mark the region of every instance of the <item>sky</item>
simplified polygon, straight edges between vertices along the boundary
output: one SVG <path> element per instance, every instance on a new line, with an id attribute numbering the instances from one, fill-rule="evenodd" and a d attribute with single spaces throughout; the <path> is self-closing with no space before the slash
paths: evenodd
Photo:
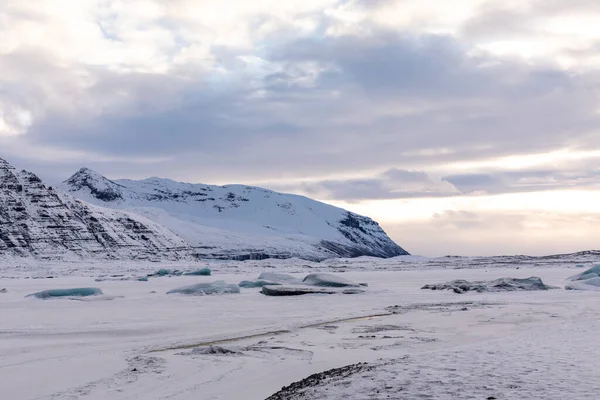
<path id="1" fill-rule="evenodd" d="M 112 178 L 160 176 L 183 181 L 219 184 L 242 183 L 305 195 L 375 218 L 395 241 L 413 254 L 432 256 L 447 255 L 552 254 L 600 248 L 600 23 L 598 0 L 256 0 L 77 0 L 9 0 L 0 2 L 0 156 L 19 167 L 31 170 L 50 182 L 62 181 L 84 165 Z"/>

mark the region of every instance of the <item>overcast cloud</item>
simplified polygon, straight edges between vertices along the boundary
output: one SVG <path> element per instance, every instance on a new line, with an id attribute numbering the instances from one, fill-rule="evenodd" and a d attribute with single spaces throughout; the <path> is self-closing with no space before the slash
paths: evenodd
<path id="1" fill-rule="evenodd" d="M 597 190 L 600 155 L 589 151 L 599 147 L 600 31 L 594 23 L 600 12 L 595 1 L 445 1 L 344 1 L 340 0 L 244 1 L 141 0 L 134 2 L 89 0 L 60 2 L 38 1 L 0 3 L 0 156 L 53 182 L 64 179 L 81 166 L 89 166 L 112 178 L 160 176 L 195 182 L 257 184 L 327 200 L 355 203 L 372 200 L 467 197 L 577 189 Z M 437 216 L 471 210 L 433 209 L 421 223 L 436 226 Z M 503 227 L 509 238 L 512 227 Z"/>

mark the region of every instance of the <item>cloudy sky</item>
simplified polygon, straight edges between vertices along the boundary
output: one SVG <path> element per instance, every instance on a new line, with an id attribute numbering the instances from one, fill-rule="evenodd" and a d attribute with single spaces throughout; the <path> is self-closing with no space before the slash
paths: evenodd
<path id="1" fill-rule="evenodd" d="M 111 178 L 159 176 L 199 183 L 245 183 L 306 195 L 374 217 L 398 243 L 414 254 L 437 255 L 546 254 L 600 248 L 600 7 L 595 0 L 181 0 L 10 0 L 0 2 L 0 156 L 53 182 L 63 180 L 81 166 L 88 166 Z"/>

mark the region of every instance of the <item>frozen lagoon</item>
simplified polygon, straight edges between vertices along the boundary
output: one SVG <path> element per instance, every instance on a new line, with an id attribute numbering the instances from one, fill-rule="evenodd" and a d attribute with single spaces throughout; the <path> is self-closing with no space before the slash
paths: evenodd
<path id="1" fill-rule="evenodd" d="M 596 378 L 600 370 L 600 350 L 590 344 L 596 341 L 600 318 L 598 292 L 564 291 L 565 279 L 578 271 L 573 268 L 504 268 L 409 271 L 345 272 L 341 277 L 370 284 L 367 292 L 355 295 L 309 295 L 294 297 L 271 297 L 260 294 L 260 288 L 243 289 L 235 296 L 167 296 L 168 289 L 217 279 L 232 283 L 255 278 L 263 269 L 239 274 L 221 274 L 215 269 L 212 277 L 174 277 L 151 279 L 147 282 L 127 281 L 94 282 L 94 277 L 59 277 L 52 279 L 0 279 L 0 286 L 9 290 L 0 297 L 0 386 L 4 397 L 15 399 L 237 399 L 265 399 L 285 386 L 318 372 L 355 363 L 409 357 L 398 371 L 411 378 L 411 364 L 428 370 L 432 382 L 437 375 L 469 398 L 468 374 L 476 373 L 478 362 L 495 367 L 487 386 L 501 385 L 493 395 L 499 399 L 517 399 L 521 390 L 530 399 L 594 398 L 600 388 Z M 545 283 L 562 288 L 545 292 L 469 293 L 463 295 L 419 289 L 426 283 L 458 279 L 487 280 L 508 276 L 522 278 L 539 275 Z M 78 287 L 97 286 L 116 299 L 102 302 L 44 301 L 23 297 L 42 290 Z M 196 354 L 190 349 L 212 345 L 234 348 L 242 354 Z M 511 377 L 515 369 L 527 375 L 511 389 L 499 376 Z M 435 369 L 456 368 L 458 377 L 444 375 Z M 331 392 L 351 400 L 337 384 Z M 451 395 L 432 391 L 436 399 L 452 399 Z M 390 370 L 382 368 L 379 377 L 390 376 Z M 495 351 L 493 356 L 482 353 L 487 349 Z M 358 375 L 349 385 L 362 379 Z M 495 360 L 489 365 L 485 357 Z M 538 377 L 533 371 L 544 371 Z M 319 398 L 319 387 L 313 393 Z"/>

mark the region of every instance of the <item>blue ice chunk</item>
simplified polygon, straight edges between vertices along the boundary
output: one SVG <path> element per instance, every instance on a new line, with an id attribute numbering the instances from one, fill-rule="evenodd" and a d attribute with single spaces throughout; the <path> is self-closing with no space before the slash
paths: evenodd
<path id="1" fill-rule="evenodd" d="M 102 295 L 103 293 L 101 289 L 97 288 L 75 288 L 71 289 L 54 289 L 38 292 L 30 294 L 25 297 L 35 297 L 41 299 L 47 299 L 65 297 L 80 297 Z"/>
<path id="2" fill-rule="evenodd" d="M 148 281 L 148 277 L 146 276 L 116 276 L 112 275 L 108 277 L 101 276 L 95 279 L 96 282 L 111 281 Z"/>
<path id="3" fill-rule="evenodd" d="M 238 286 L 244 288 L 255 288 L 262 287 L 268 285 L 282 285 L 282 283 L 280 282 L 257 279 L 259 280 L 251 281 L 245 280 L 239 283 Z"/>
<path id="4" fill-rule="evenodd" d="M 600 277 L 600 264 L 599 264 L 580 273 L 575 275 L 568 278 L 568 280 L 572 281 L 585 280 L 590 279 L 588 278 Z"/>
<path id="5" fill-rule="evenodd" d="M 583 280 L 577 280 L 569 283 L 565 285 L 565 290 L 583 290 L 600 291 L 600 277 L 597 276 L 595 277 Z"/>
<path id="6" fill-rule="evenodd" d="M 262 280 L 278 282 L 282 283 L 301 284 L 301 280 L 298 279 L 290 275 L 281 273 L 269 272 L 264 272 L 259 275 L 258 280 Z"/>
<path id="7" fill-rule="evenodd" d="M 238 285 L 232 284 L 228 284 L 221 280 L 210 283 L 201 283 L 193 285 L 176 288 L 171 290 L 166 293 L 169 294 L 177 294 L 196 295 L 201 296 L 205 295 L 222 294 L 231 294 L 240 293 L 240 289 Z"/>
<path id="8" fill-rule="evenodd" d="M 184 273 L 183 275 L 190 276 L 210 276 L 211 274 L 211 269 L 207 268 L 203 268 L 201 269 Z"/>
<path id="9" fill-rule="evenodd" d="M 342 277 L 331 274 L 323 273 L 314 273 L 306 276 L 303 281 L 304 284 L 309 285 L 321 287 L 356 287 L 360 286 L 359 284 L 346 279 Z"/>

